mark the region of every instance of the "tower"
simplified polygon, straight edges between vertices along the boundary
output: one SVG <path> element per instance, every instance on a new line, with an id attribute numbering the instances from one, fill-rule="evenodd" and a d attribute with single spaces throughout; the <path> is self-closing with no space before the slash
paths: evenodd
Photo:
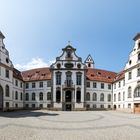
<path id="1" fill-rule="evenodd" d="M 95 64 L 93 59 L 90 54 L 89 54 L 85 61 L 85 63 L 88 69 L 89 68 L 95 68 Z"/>

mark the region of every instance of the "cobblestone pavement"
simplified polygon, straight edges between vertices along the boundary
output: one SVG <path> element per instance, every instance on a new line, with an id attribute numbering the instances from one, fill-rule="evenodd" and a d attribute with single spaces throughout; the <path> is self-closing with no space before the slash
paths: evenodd
<path id="1" fill-rule="evenodd" d="M 0 112 L 0 140 L 140 140 L 140 114 L 133 114 L 125 113 L 110 111 L 101 111 L 73 112 L 60 112 L 48 111 L 42 110 L 44 111 L 26 111 L 10 112 L 4 113 Z"/>

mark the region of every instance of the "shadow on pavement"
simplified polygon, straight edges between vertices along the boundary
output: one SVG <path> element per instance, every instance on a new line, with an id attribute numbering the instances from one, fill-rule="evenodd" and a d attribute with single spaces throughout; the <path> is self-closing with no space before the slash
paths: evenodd
<path id="1" fill-rule="evenodd" d="M 60 114 L 55 113 L 51 113 L 43 112 L 39 111 L 41 112 L 37 111 L 31 111 L 27 110 L 29 111 L 21 111 L 7 112 L 0 112 L 0 117 L 15 118 L 31 117 L 35 117 L 46 116 L 56 116 Z"/>

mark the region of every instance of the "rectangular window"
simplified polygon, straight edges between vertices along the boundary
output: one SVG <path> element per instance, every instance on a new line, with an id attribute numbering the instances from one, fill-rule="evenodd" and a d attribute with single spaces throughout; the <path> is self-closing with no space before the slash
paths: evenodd
<path id="1" fill-rule="evenodd" d="M 15 99 L 18 100 L 18 92 L 16 90 L 15 95 Z"/>
<path id="2" fill-rule="evenodd" d="M 18 104 L 15 104 L 15 107 L 18 108 Z"/>
<path id="3" fill-rule="evenodd" d="M 15 80 L 15 85 L 18 86 L 18 80 Z"/>
<path id="4" fill-rule="evenodd" d="M 125 99 L 125 92 L 123 92 L 123 102 Z"/>
<path id="5" fill-rule="evenodd" d="M 9 102 L 6 102 L 6 108 L 9 108 L 10 104 L 9 106 Z"/>
<path id="6" fill-rule="evenodd" d="M 128 80 L 132 79 L 132 72 L 129 72 L 128 75 Z"/>
<path id="7" fill-rule="evenodd" d="M 131 104 L 128 104 L 128 108 L 131 108 Z"/>
<path id="8" fill-rule="evenodd" d="M 87 82 L 87 87 L 90 88 L 90 82 Z"/>
<path id="9" fill-rule="evenodd" d="M 97 83 L 95 82 L 93 82 L 93 88 L 97 88 Z"/>
<path id="10" fill-rule="evenodd" d="M 25 107 L 28 108 L 29 108 L 29 104 L 25 104 Z"/>
<path id="11" fill-rule="evenodd" d="M 125 80 L 123 80 L 123 86 L 125 86 Z"/>
<path id="12" fill-rule="evenodd" d="M 140 76 L 140 68 L 138 68 L 137 71 L 137 76 Z"/>
<path id="13" fill-rule="evenodd" d="M 51 104 L 47 104 L 47 108 L 51 108 Z"/>
<path id="14" fill-rule="evenodd" d="M 114 102 L 116 102 L 116 94 L 114 94 Z"/>
<path id="15" fill-rule="evenodd" d="M 101 89 L 104 89 L 104 83 L 101 83 Z"/>
<path id="16" fill-rule="evenodd" d="M 111 105 L 108 105 L 109 110 L 111 107 Z"/>
<path id="17" fill-rule="evenodd" d="M 35 108 L 35 104 L 32 104 L 32 108 Z"/>
<path id="18" fill-rule="evenodd" d="M 61 73 L 56 73 L 56 85 L 61 85 Z"/>
<path id="19" fill-rule="evenodd" d="M 43 82 L 40 82 L 39 85 L 40 88 L 43 88 Z"/>
<path id="20" fill-rule="evenodd" d="M 20 88 L 24 87 L 23 86 L 23 83 L 21 81 L 20 83 Z"/>
<path id="21" fill-rule="evenodd" d="M 29 83 L 26 83 L 25 86 L 26 89 L 30 88 L 29 87 Z"/>
<path id="22" fill-rule="evenodd" d="M 119 82 L 118 85 L 119 89 L 121 86 L 121 82 Z"/>
<path id="23" fill-rule="evenodd" d="M 39 107 L 42 108 L 43 108 L 43 104 L 40 104 Z"/>
<path id="24" fill-rule="evenodd" d="M 105 105 L 100 105 L 100 109 L 101 107 L 103 110 L 104 106 Z"/>
<path id="25" fill-rule="evenodd" d="M 8 78 L 9 78 L 9 70 L 6 69 L 5 72 L 5 77 Z"/>
<path id="26" fill-rule="evenodd" d="M 32 83 L 32 88 L 35 88 L 36 86 L 36 84 L 34 83 Z"/>
<path id="27" fill-rule="evenodd" d="M 76 77 L 76 81 L 77 85 L 81 85 L 81 74 L 77 74 Z"/>
<path id="28" fill-rule="evenodd" d="M 23 98 L 23 93 L 21 92 L 20 96 L 20 100 L 24 99 Z"/>
<path id="29" fill-rule="evenodd" d="M 114 85 L 114 89 L 116 89 L 116 82 Z"/>
<path id="30" fill-rule="evenodd" d="M 47 81 L 47 87 L 51 87 L 51 81 Z"/>
<path id="31" fill-rule="evenodd" d="M 96 104 L 93 104 L 93 108 L 95 109 L 96 108 Z"/>
<path id="32" fill-rule="evenodd" d="M 108 89 L 111 89 L 111 84 L 108 84 Z"/>

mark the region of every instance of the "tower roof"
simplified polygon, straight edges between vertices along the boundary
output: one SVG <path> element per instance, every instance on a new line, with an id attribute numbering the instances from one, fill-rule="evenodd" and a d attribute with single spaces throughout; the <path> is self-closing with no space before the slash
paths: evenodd
<path id="1" fill-rule="evenodd" d="M 85 63 L 89 63 L 89 62 L 93 64 L 94 64 L 94 61 L 91 55 L 89 54 L 85 61 Z"/>
<path id="2" fill-rule="evenodd" d="M 5 37 L 0 30 L 0 38 L 1 36 L 4 40 Z"/>
<path id="3" fill-rule="evenodd" d="M 140 39 L 140 32 L 138 33 L 137 34 L 133 39 L 135 41 L 139 39 Z"/>

